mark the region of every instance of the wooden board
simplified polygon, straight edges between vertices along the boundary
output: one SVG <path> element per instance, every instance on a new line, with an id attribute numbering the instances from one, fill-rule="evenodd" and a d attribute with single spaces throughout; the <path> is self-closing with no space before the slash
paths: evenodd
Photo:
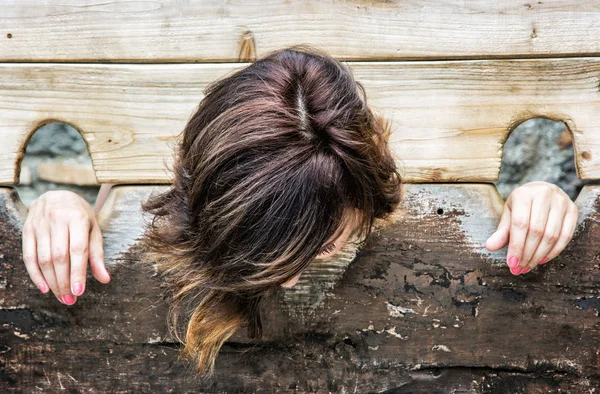
<path id="1" fill-rule="evenodd" d="M 244 38 L 252 35 L 259 56 L 271 50 L 299 43 L 308 43 L 319 46 L 333 55 L 346 60 L 379 59 L 431 59 L 594 55 L 600 54 L 600 2 L 596 0 L 577 1 L 571 0 L 522 1 L 518 0 L 488 1 L 423 0 L 417 1 L 392 0 L 306 1 L 300 0 L 242 1 L 212 0 L 190 1 L 177 0 L 153 1 L 149 0 L 100 2 L 93 0 L 52 0 L 38 1 L 4 0 L 0 14 L 0 61 L 198 62 L 203 61 L 237 61 Z"/>
<path id="2" fill-rule="evenodd" d="M 0 284 L 0 376 L 8 392 L 66 390 L 100 392 L 296 392 L 339 393 L 358 392 L 423 393 L 438 392 L 501 393 L 584 392 L 600 385 L 599 355 L 600 323 L 599 253 L 600 223 L 600 186 L 586 186 L 577 201 L 581 217 L 574 239 L 560 257 L 522 277 L 509 274 L 502 252 L 486 253 L 482 245 L 497 225 L 502 202 L 493 185 L 405 185 L 403 204 L 387 222 L 378 222 L 372 238 L 320 299 L 302 303 L 292 294 L 304 292 L 303 286 L 279 290 L 261 306 L 265 330 L 263 340 L 253 344 L 241 331 L 231 338 L 217 359 L 217 376 L 209 382 L 197 382 L 188 366 L 177 361 L 178 347 L 165 333 L 166 303 L 161 296 L 161 284 L 136 241 L 142 221 L 136 217 L 135 204 L 144 199 L 151 188 L 123 187 L 114 190 L 101 217 L 112 281 L 107 287 L 91 280 L 85 295 L 71 308 L 58 303 L 52 296 L 43 296 L 28 279 L 20 255 L 20 229 L 25 211 L 9 189 L 0 189 Z M 309 287 L 312 276 L 303 274 L 298 284 Z"/>
<path id="3" fill-rule="evenodd" d="M 391 144 L 407 182 L 468 182 L 496 180 L 499 172 L 503 143 L 509 132 L 521 122 L 532 117 L 542 116 L 565 121 L 574 134 L 578 175 L 584 179 L 600 179 L 600 124 L 597 120 L 600 104 L 598 81 L 600 58 L 507 61 L 409 62 L 350 62 L 354 75 L 367 88 L 368 102 L 377 112 L 391 120 L 393 129 Z M 11 64 L 0 64 L 0 95 L 3 99 L 0 109 L 0 184 L 10 184 L 18 180 L 17 163 L 32 132 L 42 124 L 55 120 L 70 123 L 82 132 L 89 147 L 98 183 L 169 183 L 169 175 L 164 164 L 170 165 L 176 138 L 202 98 L 205 85 L 245 65 L 235 64 L 158 65 Z"/>

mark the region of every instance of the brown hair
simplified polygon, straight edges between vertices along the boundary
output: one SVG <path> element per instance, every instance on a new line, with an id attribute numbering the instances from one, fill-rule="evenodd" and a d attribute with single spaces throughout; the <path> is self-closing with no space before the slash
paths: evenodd
<path id="1" fill-rule="evenodd" d="M 183 354 L 196 360 L 199 373 L 209 375 L 213 373 L 215 359 L 222 344 L 239 328 L 246 325 L 249 338 L 261 338 L 262 328 L 258 308 L 261 298 L 298 274 L 311 263 L 326 240 L 338 234 L 351 209 L 359 213 L 359 237 L 367 238 L 375 218 L 382 218 L 392 211 L 400 199 L 400 176 L 387 145 L 389 126 L 368 108 L 363 86 L 355 80 L 347 66 L 313 47 L 301 45 L 273 52 L 245 67 L 209 85 L 199 107 L 186 126 L 176 149 L 172 187 L 164 193 L 152 196 L 142 207 L 153 216 L 144 242 L 158 258 L 158 266 L 172 293 L 171 325 L 177 337 L 178 317 L 189 311 Z"/>

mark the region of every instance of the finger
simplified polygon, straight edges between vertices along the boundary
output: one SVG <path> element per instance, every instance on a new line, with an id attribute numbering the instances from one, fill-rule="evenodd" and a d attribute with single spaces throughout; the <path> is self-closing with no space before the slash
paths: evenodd
<path id="1" fill-rule="evenodd" d="M 546 262 L 553 259 L 561 253 L 571 240 L 577 224 L 578 218 L 578 212 L 576 206 L 573 204 L 571 204 L 564 218 L 562 227 L 561 232 L 557 241 L 554 246 L 546 255 Z"/>
<path id="2" fill-rule="evenodd" d="M 62 302 L 61 295 L 56 278 L 52 258 L 50 239 L 49 228 L 48 224 L 45 220 L 40 220 L 35 223 L 34 229 L 36 240 L 38 265 L 43 275 L 46 282 L 57 299 Z"/>
<path id="3" fill-rule="evenodd" d="M 563 226 L 563 222 L 566 214 L 566 206 L 553 204 L 552 209 L 551 207 L 543 236 L 536 250 L 528 263 L 527 272 L 535 267 L 542 262 L 542 261 L 554 247 L 558 240 Z M 522 273 L 526 273 L 524 270 Z"/>
<path id="4" fill-rule="evenodd" d="M 527 234 L 521 259 L 518 266 L 524 269 L 529 266 L 530 261 L 539 245 L 544 234 L 549 213 L 551 206 L 551 199 L 549 198 L 539 197 L 534 199 L 531 205 L 530 223 L 529 224 Z"/>
<path id="5" fill-rule="evenodd" d="M 71 305 L 76 302 L 70 289 L 70 275 L 69 238 L 69 231 L 66 223 L 62 222 L 59 220 L 50 220 L 50 238 L 53 264 L 60 295 L 60 300 L 67 305 Z"/>
<path id="6" fill-rule="evenodd" d="M 83 220 L 74 220 L 69 225 L 69 244 L 70 266 L 70 276 L 71 290 L 74 295 L 78 296 L 82 295 L 85 289 L 86 274 L 87 268 L 88 257 L 89 235 L 90 231 L 89 226 L 90 225 L 89 220 L 85 219 Z"/>
<path id="7" fill-rule="evenodd" d="M 36 248 L 37 248 L 34 231 L 31 225 L 31 221 L 27 220 L 23 227 L 22 250 L 22 254 L 25 265 L 29 275 L 34 284 L 39 288 L 41 292 L 45 294 L 49 291 L 49 287 L 38 265 Z"/>
<path id="8" fill-rule="evenodd" d="M 531 200 L 527 198 L 513 200 L 512 208 L 511 221 L 510 237 L 507 255 L 507 261 L 512 273 L 516 275 L 520 274 L 522 269 L 518 266 L 522 256 L 529 224 L 531 205 Z"/>
<path id="9" fill-rule="evenodd" d="M 89 254 L 90 268 L 93 276 L 100 282 L 105 284 L 110 281 L 110 276 L 106 268 L 104 263 L 103 240 L 102 234 L 99 227 L 96 223 L 92 228 L 90 235 L 89 250 Z"/>
<path id="10" fill-rule="evenodd" d="M 485 244 L 486 249 L 493 251 L 499 250 L 507 245 L 509 240 L 511 217 L 511 211 L 508 204 L 505 204 L 503 210 L 500 221 L 496 231 L 489 237 Z"/>

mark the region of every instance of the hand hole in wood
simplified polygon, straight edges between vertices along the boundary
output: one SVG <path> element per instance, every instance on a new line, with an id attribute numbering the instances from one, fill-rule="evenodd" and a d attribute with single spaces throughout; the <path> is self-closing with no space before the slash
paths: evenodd
<path id="1" fill-rule="evenodd" d="M 574 201 L 584 185 L 598 182 L 578 179 L 577 170 L 576 153 L 574 147 L 572 130 L 563 122 L 540 117 L 526 120 L 511 131 L 504 145 L 500 172 L 498 179 L 495 183 L 499 193 L 506 200 L 512 191 L 519 186 L 532 181 L 544 181 L 555 184 L 565 191 Z M 591 160 L 591 155 L 590 151 L 585 150 L 579 153 L 579 160 Z"/>
<path id="2" fill-rule="evenodd" d="M 47 191 L 54 190 L 68 190 L 79 194 L 91 204 L 95 201 L 99 187 L 97 183 L 91 160 L 85 141 L 77 130 L 66 123 L 54 122 L 44 124 L 32 133 L 27 142 L 24 154 L 20 163 L 19 183 L 16 187 L 22 201 L 27 206 L 34 200 Z"/>

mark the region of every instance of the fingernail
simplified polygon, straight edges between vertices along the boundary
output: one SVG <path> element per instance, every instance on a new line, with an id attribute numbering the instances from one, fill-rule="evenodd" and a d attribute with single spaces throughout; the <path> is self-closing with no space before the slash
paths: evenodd
<path id="1" fill-rule="evenodd" d="M 530 270 L 531 272 L 531 268 L 529 267 L 527 267 L 521 271 L 521 274 L 525 274 L 529 272 Z"/>
<path id="2" fill-rule="evenodd" d="M 508 266 L 512 268 L 517 267 L 518 263 L 518 258 L 513 256 L 514 257 L 510 257 L 510 259 L 508 261 Z"/>
<path id="3" fill-rule="evenodd" d="M 71 305 L 75 303 L 75 298 L 73 296 L 69 295 L 66 295 L 62 297 L 63 302 L 68 305 Z"/>
<path id="4" fill-rule="evenodd" d="M 83 293 L 84 289 L 84 287 L 82 283 L 74 283 L 72 286 L 72 290 L 75 295 L 80 295 Z"/>
<path id="5" fill-rule="evenodd" d="M 548 262 L 548 258 L 546 256 L 545 258 L 541 260 L 539 264 L 544 264 Z"/>
<path id="6" fill-rule="evenodd" d="M 511 267 L 511 269 L 510 270 L 513 275 L 518 275 L 522 272 L 522 268 L 518 267 Z"/>
<path id="7" fill-rule="evenodd" d="M 37 286 L 42 293 L 46 293 L 48 291 L 48 287 L 43 283 L 39 283 Z"/>

